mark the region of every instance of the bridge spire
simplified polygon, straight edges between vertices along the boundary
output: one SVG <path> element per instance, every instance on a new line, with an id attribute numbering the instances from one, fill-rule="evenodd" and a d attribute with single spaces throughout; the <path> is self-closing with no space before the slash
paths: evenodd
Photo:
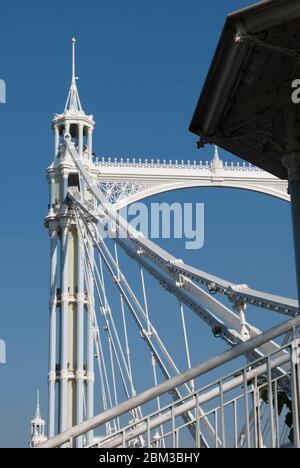
<path id="1" fill-rule="evenodd" d="M 71 39 L 72 49 L 72 75 L 70 91 L 69 92 L 68 97 L 65 108 L 65 113 L 80 113 L 84 114 L 84 112 L 82 108 L 80 100 L 77 86 L 76 81 L 79 79 L 76 76 L 76 40 L 74 37 Z"/>
<path id="2" fill-rule="evenodd" d="M 72 83 L 76 84 L 76 76 L 75 69 L 76 71 L 75 62 L 75 52 L 76 40 L 74 37 L 71 39 L 72 47 Z"/>
<path id="3" fill-rule="evenodd" d="M 34 419 L 31 422 L 31 438 L 30 447 L 35 447 L 40 444 L 46 441 L 47 439 L 45 435 L 45 422 L 42 418 L 40 408 L 40 404 L 39 389 L 37 392 L 37 403 L 35 415 Z"/>
<path id="4" fill-rule="evenodd" d="M 218 146 L 216 144 L 214 147 L 214 155 L 212 163 L 212 168 L 215 169 L 219 169 L 223 167 L 223 163 L 219 156 Z"/>
<path id="5" fill-rule="evenodd" d="M 92 135 L 95 125 L 93 118 L 93 115 L 87 115 L 84 111 L 82 107 L 77 86 L 76 65 L 76 40 L 73 36 L 71 40 L 71 54 L 72 58 L 71 71 L 71 83 L 64 111 L 62 114 L 55 114 L 52 123 L 55 136 L 54 148 L 55 148 L 54 158 L 60 155 L 61 144 L 66 136 L 70 136 L 73 144 L 74 144 L 78 151 L 80 156 L 85 156 L 86 160 L 92 161 Z M 73 164 L 69 157 L 68 163 Z"/>

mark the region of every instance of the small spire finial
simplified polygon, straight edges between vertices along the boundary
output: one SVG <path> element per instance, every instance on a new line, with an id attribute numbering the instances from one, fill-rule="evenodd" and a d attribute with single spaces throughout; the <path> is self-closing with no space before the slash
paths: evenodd
<path id="1" fill-rule="evenodd" d="M 72 83 L 75 83 L 76 79 L 76 71 L 75 54 L 75 50 L 76 38 L 73 37 L 71 40 L 72 46 Z"/>
<path id="2" fill-rule="evenodd" d="M 212 168 L 216 170 L 217 169 L 219 169 L 223 167 L 223 163 L 220 159 L 219 155 L 218 146 L 216 145 L 213 147 L 215 148 L 213 160 L 211 164 Z"/>
<path id="3" fill-rule="evenodd" d="M 40 406 L 40 392 L 41 391 L 37 390 L 37 407 L 39 410 Z"/>
<path id="4" fill-rule="evenodd" d="M 219 157 L 218 146 L 216 145 L 215 145 L 214 149 L 215 148 L 214 155 L 214 159 L 217 163 L 219 161 Z"/>

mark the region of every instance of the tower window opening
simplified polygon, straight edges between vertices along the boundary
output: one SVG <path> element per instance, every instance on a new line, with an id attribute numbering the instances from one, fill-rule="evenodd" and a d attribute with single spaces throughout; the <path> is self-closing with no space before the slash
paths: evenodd
<path id="1" fill-rule="evenodd" d="M 78 126 L 76 124 L 72 124 L 70 127 L 70 133 L 72 142 L 76 144 L 74 145 L 78 144 Z"/>
<path id="2" fill-rule="evenodd" d="M 80 191 L 79 177 L 78 173 L 70 173 L 68 177 L 68 187 L 72 188 L 76 188 Z"/>

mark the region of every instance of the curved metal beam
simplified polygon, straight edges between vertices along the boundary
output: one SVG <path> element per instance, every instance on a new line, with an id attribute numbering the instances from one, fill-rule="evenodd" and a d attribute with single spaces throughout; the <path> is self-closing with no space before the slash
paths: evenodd
<path id="1" fill-rule="evenodd" d="M 174 183 L 166 185 L 160 185 L 134 194 L 127 198 L 122 199 L 116 203 L 115 208 L 119 210 L 131 204 L 159 194 L 179 190 L 195 188 L 226 188 L 242 190 L 253 192 L 269 196 L 290 203 L 290 196 L 288 193 L 267 187 L 262 187 L 249 184 L 226 182 L 214 182 L 210 183 L 208 182 L 196 183 L 195 182 L 189 183 L 184 182 L 180 183 Z"/>

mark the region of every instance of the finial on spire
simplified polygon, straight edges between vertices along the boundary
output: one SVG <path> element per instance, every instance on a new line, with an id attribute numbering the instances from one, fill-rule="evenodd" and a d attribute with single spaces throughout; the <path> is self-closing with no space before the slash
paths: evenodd
<path id="1" fill-rule="evenodd" d="M 215 148 L 214 155 L 214 161 L 219 162 L 220 159 L 219 158 L 218 146 L 216 145 L 213 147 Z"/>
<path id="2" fill-rule="evenodd" d="M 69 112 L 77 114 L 79 113 L 83 113 L 83 110 L 81 105 L 79 96 L 77 88 L 76 81 L 78 79 L 76 75 L 76 63 L 75 48 L 76 40 L 74 37 L 71 39 L 72 49 L 72 78 L 71 85 L 68 97 L 65 108 L 65 112 Z"/>
<path id="3" fill-rule="evenodd" d="M 217 169 L 219 169 L 223 167 L 223 162 L 220 160 L 219 155 L 218 146 L 216 145 L 213 147 L 215 148 L 213 161 L 212 162 L 212 168 L 216 170 Z"/>
<path id="4" fill-rule="evenodd" d="M 73 37 L 71 40 L 72 46 L 72 83 L 75 83 L 76 81 L 76 67 L 75 56 L 75 52 L 76 38 Z"/>
<path id="5" fill-rule="evenodd" d="M 40 392 L 41 391 L 37 390 L 37 403 L 35 416 L 35 420 L 41 419 L 40 404 Z"/>

